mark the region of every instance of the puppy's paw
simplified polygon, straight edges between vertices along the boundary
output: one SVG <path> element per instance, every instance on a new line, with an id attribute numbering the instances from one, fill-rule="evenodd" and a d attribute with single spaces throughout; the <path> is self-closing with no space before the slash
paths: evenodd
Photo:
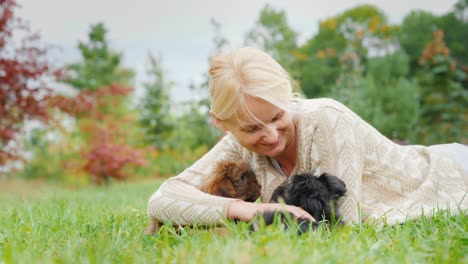
<path id="1" fill-rule="evenodd" d="M 288 212 L 278 211 L 265 211 L 267 212 L 260 213 L 256 216 L 252 222 L 252 226 L 251 227 L 252 231 L 257 231 L 261 229 L 262 225 L 266 226 L 274 224 L 279 224 L 284 226 L 285 230 L 289 230 L 293 228 L 297 231 L 298 235 L 309 232 L 310 229 L 315 230 L 317 226 L 317 222 L 312 222 L 305 218 L 295 218 L 292 214 Z"/>

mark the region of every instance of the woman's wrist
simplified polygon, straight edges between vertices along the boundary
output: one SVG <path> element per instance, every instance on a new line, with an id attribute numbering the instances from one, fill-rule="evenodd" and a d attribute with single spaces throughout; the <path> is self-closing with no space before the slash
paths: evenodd
<path id="1" fill-rule="evenodd" d="M 252 220 L 257 213 L 262 213 L 266 211 L 286 211 L 290 213 L 295 217 L 299 217 L 306 218 L 312 221 L 316 221 L 310 214 L 300 207 L 283 204 L 277 203 L 254 203 L 242 201 L 232 201 L 228 208 L 227 215 L 227 219 L 237 219 L 243 221 L 248 221 Z"/>
<path id="2" fill-rule="evenodd" d="M 230 219 L 237 219 L 243 221 L 250 221 L 258 211 L 257 207 L 261 204 L 252 203 L 243 201 L 234 201 L 230 203 L 230 204 L 227 211 L 227 218 Z"/>

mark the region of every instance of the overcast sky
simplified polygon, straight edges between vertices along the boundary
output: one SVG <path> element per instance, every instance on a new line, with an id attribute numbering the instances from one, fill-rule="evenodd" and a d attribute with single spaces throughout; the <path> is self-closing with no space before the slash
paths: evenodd
<path id="1" fill-rule="evenodd" d="M 193 96 L 187 89 L 190 82 L 198 83 L 208 67 L 208 56 L 213 47 L 212 40 L 214 32 L 209 20 L 213 18 L 222 24 L 222 33 L 230 42 L 232 48 L 242 45 L 245 33 L 253 28 L 262 8 L 268 3 L 278 10 L 282 9 L 286 12 L 290 26 L 299 33 L 301 42 L 317 33 L 319 21 L 335 15 L 359 4 L 369 3 L 377 6 L 387 15 L 391 23 L 400 23 L 406 14 L 413 10 L 420 9 L 430 11 L 438 15 L 449 12 L 457 0 L 382 0 L 370 1 L 348 0 L 272 0 L 268 1 L 256 0 L 233 0 L 229 1 L 219 0 L 135 0 L 130 1 L 114 0 L 17 0 L 21 7 L 17 14 L 30 22 L 32 29 L 39 31 L 44 42 L 61 47 L 60 59 L 67 63 L 78 61 L 80 57 L 77 47 L 78 41 L 86 41 L 91 24 L 103 22 L 108 30 L 108 37 L 113 48 L 123 54 L 124 66 L 132 68 L 137 71 L 136 86 L 138 90 L 145 77 L 148 53 L 161 54 L 163 58 L 163 66 L 169 78 L 176 82 L 172 96 L 175 101 L 185 100 Z"/>

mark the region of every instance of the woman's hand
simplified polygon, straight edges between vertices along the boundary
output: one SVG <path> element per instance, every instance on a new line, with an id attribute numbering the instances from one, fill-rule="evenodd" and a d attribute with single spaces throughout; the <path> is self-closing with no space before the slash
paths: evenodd
<path id="1" fill-rule="evenodd" d="M 230 204 L 227 214 L 228 219 L 237 219 L 248 222 L 253 219 L 256 214 L 265 212 L 266 211 L 281 211 L 290 212 L 293 216 L 297 218 L 301 217 L 315 222 L 315 220 L 310 214 L 300 207 L 278 203 L 255 203 L 240 201 L 235 201 Z"/>

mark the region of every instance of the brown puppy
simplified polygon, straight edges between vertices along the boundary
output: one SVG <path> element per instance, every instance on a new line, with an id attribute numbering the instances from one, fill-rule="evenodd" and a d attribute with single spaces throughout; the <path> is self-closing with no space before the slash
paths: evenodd
<path id="1" fill-rule="evenodd" d="M 202 185 L 200 189 L 204 192 L 214 195 L 231 198 L 235 198 L 250 202 L 257 200 L 260 195 L 261 187 L 257 180 L 255 175 L 246 162 L 242 161 L 233 161 L 230 160 L 226 161 L 222 161 L 218 162 L 214 172 L 214 177 L 210 178 L 207 182 Z"/>
<path id="2" fill-rule="evenodd" d="M 261 187 L 257 180 L 255 175 L 246 161 L 236 161 L 228 160 L 226 161 L 219 161 L 216 165 L 213 176 L 200 187 L 200 190 L 209 194 L 223 197 L 239 199 L 250 202 L 257 200 L 260 195 Z M 159 227 L 160 224 L 153 218 L 143 234 L 148 234 L 153 235 Z"/>

